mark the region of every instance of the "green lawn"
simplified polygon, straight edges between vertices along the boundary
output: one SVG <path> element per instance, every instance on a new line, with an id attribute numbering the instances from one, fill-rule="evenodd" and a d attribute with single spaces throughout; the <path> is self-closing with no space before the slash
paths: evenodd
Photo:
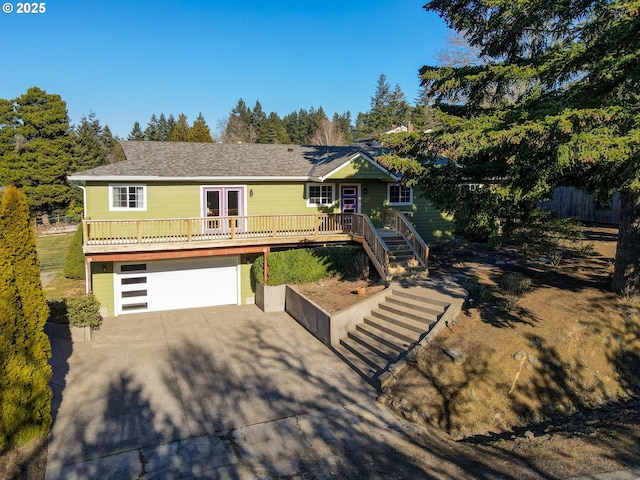
<path id="1" fill-rule="evenodd" d="M 48 300 L 52 300 L 61 299 L 79 291 L 84 291 L 85 280 L 74 280 L 65 278 L 63 270 L 68 247 L 74 234 L 74 232 L 57 235 L 41 235 L 36 237 L 36 245 L 41 266 L 43 286 Z"/>
<path id="2" fill-rule="evenodd" d="M 74 233 L 66 233 L 55 235 L 41 235 L 36 237 L 36 245 L 41 266 L 41 271 L 59 270 L 63 269 L 66 256 L 69 245 Z"/>

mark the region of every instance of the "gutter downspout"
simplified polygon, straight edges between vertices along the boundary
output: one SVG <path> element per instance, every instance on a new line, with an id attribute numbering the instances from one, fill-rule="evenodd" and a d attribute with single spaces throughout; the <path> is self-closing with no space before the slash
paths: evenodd
<path id="1" fill-rule="evenodd" d="M 91 269 L 91 262 L 85 255 L 85 291 L 86 295 L 92 294 Z M 81 221 L 86 218 L 87 210 L 87 200 L 86 186 L 72 181 L 68 182 L 73 186 L 77 187 L 81 189 L 83 193 L 83 213 Z M 83 246 L 84 244 L 84 238 L 83 240 Z"/>

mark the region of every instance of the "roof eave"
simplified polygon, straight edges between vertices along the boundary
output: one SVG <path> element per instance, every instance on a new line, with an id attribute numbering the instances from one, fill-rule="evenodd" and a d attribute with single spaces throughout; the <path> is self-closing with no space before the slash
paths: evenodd
<path id="1" fill-rule="evenodd" d="M 155 176 L 143 175 L 139 176 L 125 175 L 72 175 L 68 177 L 69 181 L 107 181 L 112 182 L 116 181 L 120 182 L 127 181 L 137 182 L 146 181 L 160 182 L 179 181 L 192 181 L 209 182 L 216 181 L 227 182 L 250 181 L 262 182 L 275 181 L 279 182 L 294 181 L 309 181 L 311 177 L 305 176 L 179 176 L 175 177 L 163 176 Z"/>

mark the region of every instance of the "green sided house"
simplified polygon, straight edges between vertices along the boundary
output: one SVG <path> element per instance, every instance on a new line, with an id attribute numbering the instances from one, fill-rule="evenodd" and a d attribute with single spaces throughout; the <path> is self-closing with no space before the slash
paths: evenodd
<path id="1" fill-rule="evenodd" d="M 304 246 L 358 242 L 364 247 L 381 276 L 388 279 L 407 268 L 427 269 L 428 243 L 450 236 L 451 226 L 448 219 L 400 183 L 400 178 L 380 165 L 374 158 L 382 151 L 353 146 L 330 147 L 253 144 L 229 145 L 171 142 L 121 142 L 126 161 L 74 174 L 68 179 L 84 191 L 83 247 L 87 271 L 87 291 L 94 293 L 102 305 L 105 315 L 114 316 L 129 313 L 255 302 L 255 287 L 251 281 L 251 267 L 257 256 L 264 256 L 266 265 L 272 250 Z"/>

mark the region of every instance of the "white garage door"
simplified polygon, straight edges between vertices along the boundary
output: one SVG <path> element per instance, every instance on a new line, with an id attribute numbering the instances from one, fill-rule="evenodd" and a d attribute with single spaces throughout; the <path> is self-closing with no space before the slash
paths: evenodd
<path id="1" fill-rule="evenodd" d="M 118 314 L 178 309 L 231 304 L 237 304 L 239 297 L 239 258 L 235 256 L 197 258 L 116 263 L 115 287 L 116 307 Z"/>

